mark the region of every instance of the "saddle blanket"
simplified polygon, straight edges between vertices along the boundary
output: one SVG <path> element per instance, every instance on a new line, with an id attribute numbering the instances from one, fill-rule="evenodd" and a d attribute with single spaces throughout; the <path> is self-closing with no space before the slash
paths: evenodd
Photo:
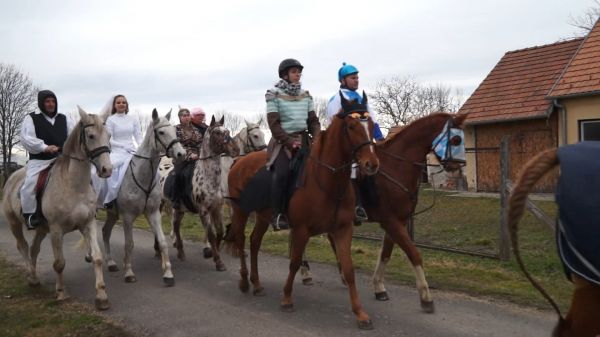
<path id="1" fill-rule="evenodd" d="M 560 165 L 560 174 L 556 194 L 556 200 L 559 210 L 559 217 L 557 223 L 557 243 L 560 256 L 568 275 L 574 273 L 600 286 L 600 141 L 588 141 L 559 148 L 558 153 Z"/>

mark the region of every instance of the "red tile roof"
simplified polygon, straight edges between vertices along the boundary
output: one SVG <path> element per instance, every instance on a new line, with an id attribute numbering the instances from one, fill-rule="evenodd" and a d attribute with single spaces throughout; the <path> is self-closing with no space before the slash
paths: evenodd
<path id="1" fill-rule="evenodd" d="M 580 48 L 567 66 L 562 75 L 548 94 L 548 96 L 554 98 L 558 97 L 573 96 L 596 94 L 600 93 L 600 21 L 598 21 L 582 43 Z"/>
<path id="2" fill-rule="evenodd" d="M 460 109 L 459 113 L 469 113 L 466 124 L 479 124 L 523 119 L 540 118 L 547 116 L 552 104 L 551 100 L 546 99 L 546 95 L 577 50 L 583 39 L 579 38 L 547 45 L 507 52 Z"/>

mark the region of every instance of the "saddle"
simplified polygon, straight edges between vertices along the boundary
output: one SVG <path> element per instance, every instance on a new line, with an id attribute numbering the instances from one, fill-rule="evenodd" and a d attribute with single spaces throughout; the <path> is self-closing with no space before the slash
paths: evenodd
<path id="1" fill-rule="evenodd" d="M 560 175 L 557 187 L 556 199 L 559 209 L 559 215 L 557 221 L 557 241 L 559 254 L 568 278 L 574 273 L 590 282 L 600 285 L 600 178 L 598 174 L 600 170 L 600 160 L 597 155 L 600 151 L 600 141 L 589 141 L 559 148 L 558 153 L 560 165 Z"/>
<path id="2" fill-rule="evenodd" d="M 184 166 L 178 170 L 177 168 L 169 173 L 165 180 L 165 186 L 164 188 L 165 196 L 171 200 L 174 204 L 181 203 L 190 211 L 194 213 L 198 212 L 192 200 L 192 181 L 195 162 L 188 162 L 183 164 Z"/>
<path id="3" fill-rule="evenodd" d="M 265 209 L 271 207 L 271 190 L 273 181 L 272 177 L 274 173 L 263 167 L 253 176 L 245 187 L 237 201 L 244 212 L 248 213 Z M 287 205 L 294 192 L 303 185 L 303 174 L 309 152 L 308 147 L 301 147 L 294 155 L 290 161 L 290 173 L 285 195 L 286 199 L 284 209 L 287 209 Z"/>

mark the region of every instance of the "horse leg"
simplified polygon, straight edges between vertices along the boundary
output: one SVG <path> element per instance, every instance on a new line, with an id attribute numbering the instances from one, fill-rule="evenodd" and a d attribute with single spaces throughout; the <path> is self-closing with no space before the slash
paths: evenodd
<path id="1" fill-rule="evenodd" d="M 249 215 L 243 211 L 237 204 L 232 204 L 231 223 L 226 238 L 227 244 L 230 248 L 229 250 L 233 256 L 236 256 L 240 258 L 240 279 L 238 285 L 239 289 L 244 293 L 247 293 L 249 289 L 248 274 L 245 250 L 245 227 Z"/>
<path id="2" fill-rule="evenodd" d="M 161 224 L 161 214 L 157 209 L 150 212 L 146 212 L 145 216 L 152 229 L 154 233 L 155 241 L 159 241 L 158 242 L 160 248 L 161 260 L 161 265 L 163 273 L 163 280 L 166 286 L 173 286 L 175 283 L 174 277 L 172 273 L 170 260 L 169 258 L 167 244 L 166 240 Z"/>
<path id="3" fill-rule="evenodd" d="M 106 291 L 106 286 L 104 282 L 102 265 L 103 261 L 102 256 L 97 239 L 97 224 L 94 218 L 88 225 L 87 224 L 81 232 L 87 244 L 91 251 L 92 260 L 94 264 L 95 282 L 96 294 L 95 305 L 98 310 L 107 310 L 110 306 Z"/>
<path id="4" fill-rule="evenodd" d="M 339 276 L 340 274 L 341 281 L 344 286 L 347 286 L 347 284 L 343 274 L 340 262 L 338 258 L 337 257 L 337 252 L 334 239 L 333 238 L 331 234 L 328 234 L 327 237 L 333 252 L 336 258 L 337 265 Z"/>
<path id="5" fill-rule="evenodd" d="M 341 266 L 344 277 L 347 283 L 353 312 L 356 315 L 358 327 L 365 330 L 370 330 L 374 328 L 369 316 L 362 307 L 359 297 L 355 282 L 355 275 L 351 256 L 352 224 L 337 229 L 333 234 L 333 238 L 336 246 L 338 260 L 340 261 Z"/>
<path id="6" fill-rule="evenodd" d="M 576 274 L 572 274 L 571 278 L 574 286 L 574 290 L 569 310 L 564 319 L 561 319 L 555 329 L 553 336 L 600 336 L 600 323 L 598 320 L 598 313 L 600 309 L 600 286 L 592 283 L 580 277 Z"/>
<path id="7" fill-rule="evenodd" d="M 284 294 L 280 306 L 282 311 L 291 312 L 293 311 L 293 301 L 291 296 L 292 292 L 294 279 L 302 260 L 302 255 L 310 237 L 304 228 L 292 228 L 290 233 L 291 239 L 290 256 L 289 273 L 284 288 Z"/>
<path id="8" fill-rule="evenodd" d="M 375 294 L 375 298 L 380 301 L 385 301 L 390 300 L 386 290 L 384 283 L 384 279 L 386 266 L 390 259 L 394 244 L 390 237 L 386 234 L 382 240 L 382 246 L 375 269 L 372 280 Z"/>
<path id="9" fill-rule="evenodd" d="M 306 256 L 306 252 L 303 252 L 302 256 L 302 260 L 300 268 L 300 273 L 302 281 L 302 284 L 305 285 L 309 286 L 314 284 L 313 281 L 312 275 L 310 271 L 310 267 Z"/>
<path id="10" fill-rule="evenodd" d="M 134 246 L 133 235 L 133 223 L 135 219 L 134 215 L 126 213 L 122 214 L 123 225 L 123 229 L 125 241 L 124 267 L 125 273 L 125 279 L 124 277 L 126 283 L 131 283 L 138 282 L 132 269 L 132 265 L 131 260 Z"/>
<path id="11" fill-rule="evenodd" d="M 39 280 L 36 273 L 37 265 L 37 260 L 40 250 L 41 243 L 46 236 L 48 232 L 45 227 L 37 228 L 30 250 L 31 265 L 30 276 L 28 281 L 31 286 L 35 286 L 40 284 Z"/>
<path id="12" fill-rule="evenodd" d="M 28 243 L 24 236 L 23 229 L 23 225 L 20 221 L 16 220 L 14 216 L 7 215 L 6 217 L 10 223 L 10 227 L 11 231 L 17 242 L 17 248 L 20 253 L 25 261 L 26 267 L 29 272 L 28 277 L 28 284 L 31 286 L 36 286 L 41 283 L 37 277 L 35 268 L 31 261 L 29 252 L 30 248 Z"/>
<path id="13" fill-rule="evenodd" d="M 107 209 L 107 218 L 102 228 L 102 233 L 104 246 L 105 258 L 109 272 L 115 272 L 119 271 L 117 264 L 112 258 L 111 253 L 110 243 L 110 239 L 114 225 L 118 219 L 118 214 L 114 207 L 111 209 Z"/>
<path id="14" fill-rule="evenodd" d="M 207 210 L 201 210 L 199 215 L 201 221 L 203 225 L 208 239 L 212 247 L 213 255 L 213 261 L 215 262 L 215 266 L 217 271 L 224 271 L 227 269 L 222 261 L 221 261 L 217 243 L 217 238 L 215 234 L 215 229 L 212 223 L 211 216 Z"/>
<path id="15" fill-rule="evenodd" d="M 403 220 L 397 220 L 390 224 L 383 224 L 383 228 L 386 228 L 386 235 L 388 236 L 396 243 L 400 246 L 410 260 L 414 270 L 416 279 L 416 285 L 419 293 L 422 310 L 427 313 L 433 313 L 435 310 L 434 305 L 425 276 L 420 253 L 416 248 L 409 235 L 406 226 L 406 222 Z"/>
<path id="16" fill-rule="evenodd" d="M 253 295 L 258 296 L 265 296 L 264 288 L 260 282 L 258 270 L 258 255 L 264 234 L 268 230 L 269 226 L 270 212 L 256 213 L 256 219 L 255 226 L 251 234 L 250 241 L 250 252 L 251 266 L 250 279 L 253 285 Z"/>
<path id="17" fill-rule="evenodd" d="M 173 246 L 177 249 L 178 253 L 177 256 L 180 261 L 185 261 L 185 255 L 183 247 L 183 242 L 181 238 L 180 230 L 181 222 L 184 216 L 184 211 L 180 209 L 174 208 L 172 214 L 171 220 L 172 227 L 171 231 L 172 233 L 171 237 L 176 236 L 173 242 Z"/>
<path id="18" fill-rule="evenodd" d="M 57 296 L 57 300 L 61 301 L 66 299 L 67 297 L 64 287 L 63 273 L 65 266 L 65 261 L 63 253 L 63 233 L 57 230 L 55 230 L 50 232 L 53 252 L 54 256 L 54 260 L 53 267 L 56 274 L 56 284 L 55 288 Z M 52 228 L 52 227 L 49 223 L 49 227 Z"/>

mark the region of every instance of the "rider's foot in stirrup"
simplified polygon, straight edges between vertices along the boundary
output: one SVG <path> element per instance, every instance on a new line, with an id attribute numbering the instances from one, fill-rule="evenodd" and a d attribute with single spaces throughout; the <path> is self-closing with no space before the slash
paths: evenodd
<path id="1" fill-rule="evenodd" d="M 368 220 L 368 216 L 365 210 L 362 206 L 356 206 L 355 209 L 355 214 L 354 225 L 356 226 L 360 226 L 364 221 Z"/>
<path id="2" fill-rule="evenodd" d="M 286 230 L 289 229 L 289 226 L 286 215 L 282 213 L 278 213 L 280 214 L 274 214 L 271 223 L 272 226 L 274 231 Z"/>

